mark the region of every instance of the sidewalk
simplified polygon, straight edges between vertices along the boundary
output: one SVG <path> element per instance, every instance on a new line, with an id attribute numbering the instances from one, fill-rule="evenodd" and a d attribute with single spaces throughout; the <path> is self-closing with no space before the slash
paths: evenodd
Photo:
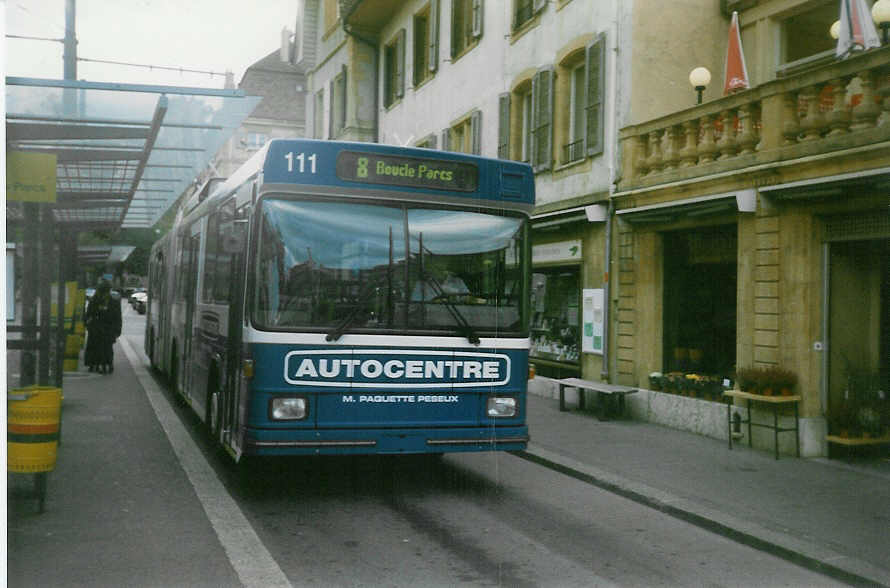
<path id="1" fill-rule="evenodd" d="M 890 461 L 877 459 L 862 465 L 852 465 L 841 460 L 786 458 L 775 460 L 772 453 L 735 445 L 730 452 L 726 442 L 652 424 L 628 420 L 600 421 L 586 412 L 560 412 L 557 400 L 529 394 L 528 420 L 532 438 L 526 457 L 703 527 L 854 584 L 890 585 Z"/>
<path id="2" fill-rule="evenodd" d="M 854 584 L 890 584 L 890 461 L 877 459 L 858 466 L 835 460 L 791 458 L 737 446 L 730 452 L 725 442 L 632 420 L 600 421 L 585 412 L 559 412 L 557 400 L 529 394 L 528 419 L 532 440 L 524 457 L 747 544 Z M 50 474 L 45 514 L 37 514 L 36 501 L 24 496 L 31 488 L 33 476 L 7 474 L 8 578 L 12 586 L 152 585 L 237 586 L 242 584 L 170 443 L 136 372 L 118 343 L 115 349 L 115 372 L 108 377 L 83 371 L 65 375 L 62 437 L 57 468 Z M 141 342 L 130 336 L 130 348 L 137 349 Z"/>
<path id="3" fill-rule="evenodd" d="M 242 585 L 231 565 L 139 382 L 120 344 L 115 345 L 115 371 L 109 375 L 89 374 L 81 364 L 80 372 L 64 374 L 61 440 L 56 468 L 49 474 L 45 513 L 37 514 L 37 500 L 29 497 L 34 475 L 7 473 L 7 579 L 10 586 L 236 586 Z"/>

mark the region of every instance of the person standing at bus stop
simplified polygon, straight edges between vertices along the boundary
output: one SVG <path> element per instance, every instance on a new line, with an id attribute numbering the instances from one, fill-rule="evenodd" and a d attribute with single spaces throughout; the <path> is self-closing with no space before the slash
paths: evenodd
<path id="1" fill-rule="evenodd" d="M 103 280 L 98 287 L 88 306 L 84 317 L 88 335 L 85 357 L 85 363 L 90 371 L 97 371 L 104 374 L 113 372 L 113 344 L 120 335 L 122 324 L 120 301 L 115 299 L 111 294 L 110 284 Z"/>

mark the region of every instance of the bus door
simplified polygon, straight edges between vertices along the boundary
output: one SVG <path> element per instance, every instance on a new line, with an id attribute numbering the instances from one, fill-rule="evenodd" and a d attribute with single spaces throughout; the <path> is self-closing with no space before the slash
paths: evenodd
<path id="1" fill-rule="evenodd" d="M 241 440 L 237 435 L 241 427 L 239 407 L 241 396 L 247 392 L 240 388 L 241 379 L 243 327 L 244 321 L 244 296 L 246 277 L 245 264 L 248 222 L 246 218 L 235 218 L 234 200 L 224 204 L 221 210 L 220 236 L 222 255 L 227 258 L 229 290 L 228 297 L 229 305 L 228 328 L 225 353 L 227 358 L 221 410 L 222 428 L 224 432 L 223 443 L 237 449 L 241 448 Z"/>
<path id="2" fill-rule="evenodd" d="M 189 237 L 186 252 L 188 257 L 186 265 L 187 271 L 184 277 L 187 281 L 187 288 L 185 293 L 186 303 L 183 350 L 181 363 L 184 368 L 182 371 L 184 380 L 183 389 L 189 397 L 194 396 L 191 384 L 192 380 L 193 353 L 194 341 L 196 337 L 194 321 L 198 281 L 200 241 L 199 223 L 195 223 L 192 227 L 193 234 Z"/>

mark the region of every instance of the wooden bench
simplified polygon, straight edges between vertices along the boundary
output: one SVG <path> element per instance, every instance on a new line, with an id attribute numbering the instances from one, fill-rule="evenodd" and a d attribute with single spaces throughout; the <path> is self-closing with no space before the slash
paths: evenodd
<path id="1" fill-rule="evenodd" d="M 579 407 L 583 410 L 585 406 L 585 392 L 590 391 L 596 394 L 597 401 L 597 417 L 601 420 L 605 420 L 610 416 L 619 416 L 624 413 L 625 405 L 625 395 L 637 392 L 637 388 L 609 384 L 604 382 L 589 381 L 577 378 L 556 379 L 559 387 L 559 411 L 565 411 L 565 388 L 574 388 L 578 390 L 579 398 Z"/>

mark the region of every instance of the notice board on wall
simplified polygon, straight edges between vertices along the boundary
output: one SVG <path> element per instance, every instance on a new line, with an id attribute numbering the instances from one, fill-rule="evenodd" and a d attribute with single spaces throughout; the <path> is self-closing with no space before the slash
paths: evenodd
<path id="1" fill-rule="evenodd" d="M 583 289 L 582 293 L 583 305 L 583 318 L 582 351 L 586 353 L 590 353 L 602 355 L 604 343 L 603 337 L 604 329 L 604 289 Z"/>

